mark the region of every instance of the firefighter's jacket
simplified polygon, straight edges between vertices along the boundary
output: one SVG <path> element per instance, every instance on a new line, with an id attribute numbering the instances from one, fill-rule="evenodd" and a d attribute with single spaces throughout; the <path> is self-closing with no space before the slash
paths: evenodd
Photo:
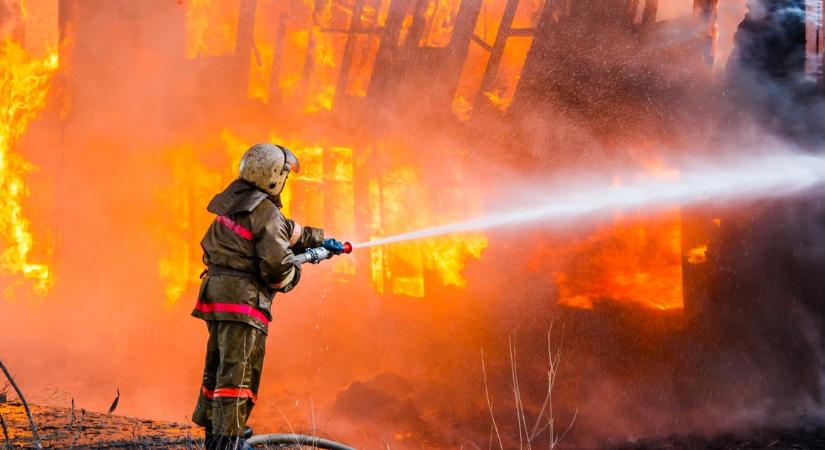
<path id="1" fill-rule="evenodd" d="M 300 276 L 300 268 L 294 264 L 293 252 L 322 245 L 323 239 L 323 229 L 302 227 L 281 215 L 279 198 L 270 196 L 253 186 L 241 180 L 236 180 L 221 193 L 214 197 L 207 209 L 216 216 L 201 242 L 207 271 L 202 280 L 198 300 L 192 315 L 205 320 L 226 320 L 246 323 L 266 332 L 272 319 L 271 304 L 276 292 L 287 292 L 295 286 Z"/>

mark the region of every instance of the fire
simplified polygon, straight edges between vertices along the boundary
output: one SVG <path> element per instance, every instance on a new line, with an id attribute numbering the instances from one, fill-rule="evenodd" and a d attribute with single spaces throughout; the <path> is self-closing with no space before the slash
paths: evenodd
<path id="1" fill-rule="evenodd" d="M 202 269 L 199 240 L 210 219 L 203 209 L 214 194 L 237 176 L 237 162 L 250 143 L 225 130 L 211 146 L 222 151 L 211 156 L 223 163 L 212 167 L 205 162 L 211 157 L 195 150 L 210 146 L 184 145 L 168 149 L 167 156 L 171 169 L 171 184 L 157 194 L 164 211 L 174 211 L 172 223 L 164 223 L 158 230 L 167 243 L 165 253 L 158 265 L 158 273 L 165 284 L 167 303 L 173 304 L 198 282 L 198 274 Z M 355 235 L 355 204 L 353 174 L 356 150 L 349 147 L 308 145 L 271 135 L 269 141 L 282 143 L 291 149 L 301 161 L 302 172 L 290 176 L 290 180 L 281 196 L 284 214 L 306 225 L 321 227 L 341 238 Z M 461 274 L 469 258 L 479 259 L 488 239 L 481 234 L 465 234 L 372 248 L 370 268 L 375 291 L 423 298 L 427 282 L 436 282 L 443 286 L 465 287 L 468 281 Z M 410 189 L 421 185 L 417 171 L 410 165 L 387 172 L 369 181 L 369 197 L 363 200 L 369 204 L 372 219 L 370 229 L 371 236 L 375 237 L 454 218 L 444 213 L 437 213 L 428 203 L 429 194 L 424 188 Z M 355 275 L 358 269 L 351 258 L 338 258 L 332 272 L 345 279 Z"/>
<path id="2" fill-rule="evenodd" d="M 216 186 L 220 186 L 225 177 L 199 163 L 197 146 L 185 145 L 166 151 L 166 158 L 171 168 L 171 184 L 159 191 L 158 199 L 165 210 L 175 212 L 171 215 L 167 212 L 160 214 L 171 219 L 172 223 L 162 225 L 157 231 L 163 238 L 167 246 L 166 252 L 158 262 L 158 275 L 165 283 L 165 294 L 168 305 L 174 304 L 197 279 L 203 266 L 198 245 L 209 219 L 204 213 L 206 204 L 210 201 Z"/>
<path id="3" fill-rule="evenodd" d="M 707 257 L 706 253 L 707 253 L 708 248 L 707 244 L 701 246 L 690 249 L 687 254 L 688 258 L 688 262 L 691 264 L 700 264 L 706 262 Z"/>
<path id="4" fill-rule="evenodd" d="M 473 233 L 447 236 L 419 241 L 402 242 L 371 249 L 372 282 L 378 291 L 424 298 L 426 273 L 433 272 L 443 286 L 465 287 L 467 280 L 460 274 L 469 258 L 479 259 L 483 249 L 487 247 L 487 239 L 483 234 Z M 378 179 L 370 182 L 371 238 L 402 232 L 452 219 L 445 212 L 435 213 L 426 198 L 430 198 L 422 187 L 415 169 L 408 166 L 388 172 Z"/>
<path id="5" fill-rule="evenodd" d="M 513 99 L 528 52 L 533 42 L 533 33 L 544 4 L 543 0 L 520 1 L 513 12 L 512 21 L 506 29 L 501 29 L 500 25 L 505 14 L 506 2 L 488 1 L 483 2 L 482 13 L 477 20 L 474 34 L 483 44 L 477 41 L 471 42 L 469 51 L 453 101 L 453 111 L 460 120 L 466 120 L 469 116 L 469 111 L 478 105 L 478 101 L 485 101 L 501 111 L 507 111 Z M 489 62 L 493 58 L 497 42 L 502 45 L 497 68 L 486 84 L 484 80 Z"/>
<path id="6" fill-rule="evenodd" d="M 0 268 L 5 273 L 21 276 L 31 281 L 35 291 L 42 294 L 47 292 L 54 280 L 49 264 L 31 262 L 31 257 L 34 241 L 30 228 L 30 224 L 23 211 L 23 200 L 30 194 L 24 182 L 24 175 L 33 167 L 19 155 L 13 152 L 14 143 L 26 130 L 28 125 L 44 107 L 51 79 L 58 66 L 57 54 L 52 52 L 42 59 L 32 59 L 22 47 L 11 39 L 5 39 L 0 46 L 0 76 L 2 80 L 0 100 L 0 185 L 4 194 L 0 199 L 0 236 L 5 248 L 0 255 Z"/>
<path id="7" fill-rule="evenodd" d="M 189 0 L 186 16 L 186 53 L 188 58 L 195 58 L 201 56 L 219 56 L 234 53 L 239 11 L 240 0 Z"/>
<path id="8" fill-rule="evenodd" d="M 572 307 L 592 309 L 595 302 L 607 300 L 634 303 L 658 310 L 683 309 L 682 272 L 682 229 L 681 212 L 675 204 L 672 211 L 659 214 L 653 218 L 639 218 L 618 214 L 611 225 L 602 228 L 588 235 L 565 250 L 568 255 L 569 263 L 555 275 L 555 280 L 560 304 Z M 643 171 L 635 176 L 639 178 L 677 179 L 680 175 L 678 170 L 668 166 L 654 150 L 650 142 L 640 142 L 637 147 L 637 159 Z M 622 178 L 613 177 L 613 185 L 622 185 Z"/>
<path id="9" fill-rule="evenodd" d="M 429 3 L 426 11 L 424 15 L 425 19 L 425 27 L 428 31 L 422 38 L 422 45 L 430 47 L 443 47 L 448 46 L 454 24 L 455 17 L 460 6 L 460 1 L 454 0 L 436 0 Z"/>
<path id="10" fill-rule="evenodd" d="M 683 309 L 681 251 L 681 217 L 677 211 L 655 219 L 618 220 L 615 225 L 601 230 L 572 245 L 570 261 L 555 277 L 560 305 L 591 309 L 595 302 L 607 300 L 635 303 L 659 310 Z"/>

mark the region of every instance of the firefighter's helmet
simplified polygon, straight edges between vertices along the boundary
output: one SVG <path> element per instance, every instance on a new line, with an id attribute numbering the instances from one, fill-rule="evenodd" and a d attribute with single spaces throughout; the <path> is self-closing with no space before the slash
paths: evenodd
<path id="1" fill-rule="evenodd" d="M 286 147 L 272 144 L 256 144 L 247 150 L 240 161 L 240 178 L 256 186 L 271 195 L 278 195 L 282 191 L 290 171 L 297 173 L 301 170 L 296 156 Z"/>

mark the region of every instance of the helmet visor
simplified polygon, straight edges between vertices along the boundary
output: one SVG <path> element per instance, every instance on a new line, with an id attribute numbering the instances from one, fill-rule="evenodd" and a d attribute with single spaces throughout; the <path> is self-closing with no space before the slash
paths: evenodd
<path id="1" fill-rule="evenodd" d="M 284 153 L 285 159 L 285 169 L 286 169 L 297 174 L 300 172 L 300 167 L 299 162 L 297 158 L 290 150 L 283 146 L 279 146 Z"/>

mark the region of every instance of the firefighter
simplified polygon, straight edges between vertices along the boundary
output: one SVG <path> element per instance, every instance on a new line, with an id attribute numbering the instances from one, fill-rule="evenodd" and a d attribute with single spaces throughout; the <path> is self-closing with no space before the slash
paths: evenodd
<path id="1" fill-rule="evenodd" d="M 324 239 L 323 229 L 302 226 L 282 215 L 280 195 L 290 172 L 298 173 L 300 169 L 297 157 L 285 147 L 271 144 L 257 144 L 247 150 L 240 161 L 240 177 L 212 199 L 207 209 L 216 216 L 201 242 L 206 266 L 193 316 L 206 321 L 209 335 L 201 389 L 192 420 L 206 430 L 206 449 L 241 449 L 252 431 L 245 425 L 257 398 L 263 363 L 268 325 L 272 319 L 271 306 L 275 294 L 290 292 L 301 279 L 301 266 L 293 261 L 293 252 L 300 252 L 307 248 L 322 246 L 334 253 L 343 252 L 343 244 L 335 239 Z"/>

